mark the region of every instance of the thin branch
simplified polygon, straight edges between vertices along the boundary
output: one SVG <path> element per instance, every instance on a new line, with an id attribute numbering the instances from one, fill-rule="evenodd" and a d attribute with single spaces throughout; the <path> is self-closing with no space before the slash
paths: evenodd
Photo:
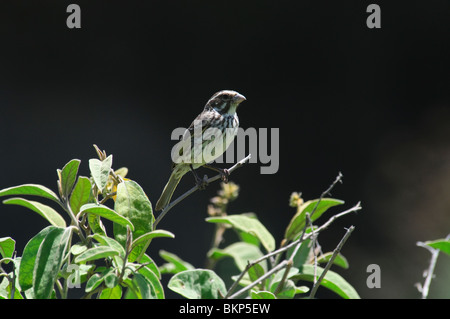
<path id="1" fill-rule="evenodd" d="M 337 176 L 331 185 L 323 192 L 322 193 L 318 199 L 310 214 L 306 213 L 308 218 L 309 218 L 309 223 L 305 223 L 302 233 L 300 237 L 300 242 L 303 241 L 305 235 L 309 225 L 312 229 L 311 217 L 316 211 L 323 198 L 327 195 L 328 195 L 338 182 L 342 183 L 342 179 L 343 175 L 340 171 Z M 274 258 L 272 265 L 276 264 L 279 260 L 280 255 L 278 255 L 277 258 Z M 281 242 L 281 247 L 283 247 L 287 241 L 286 239 Z M 298 249 L 300 246 L 298 246 L 297 251 Z M 300 207 L 299 205 L 298 208 Z"/>
<path id="2" fill-rule="evenodd" d="M 117 194 L 117 192 L 113 192 L 106 194 L 99 203 L 99 204 L 103 204 L 108 200 L 114 196 L 118 195 Z"/>
<path id="3" fill-rule="evenodd" d="M 314 228 L 309 214 L 307 213 L 306 212 L 306 217 L 307 223 L 305 223 L 305 228 L 308 223 L 312 233 L 312 246 L 311 246 L 314 258 L 314 276 L 313 281 L 314 279 L 314 284 L 316 284 L 317 272 L 317 266 L 318 264 L 316 251 L 317 245 L 317 235 L 313 230 Z M 291 256 L 292 259 L 296 254 L 300 246 L 300 242 L 296 247 L 295 251 L 294 252 Z"/>
<path id="4" fill-rule="evenodd" d="M 243 288 L 234 294 L 228 297 L 229 293 L 224 297 L 227 299 L 233 299 L 241 295 L 245 292 L 249 290 L 260 283 L 262 281 L 269 277 L 273 274 L 284 268 L 288 265 L 288 261 L 284 260 L 276 266 L 266 273 L 253 282 L 247 286 Z"/>
<path id="5" fill-rule="evenodd" d="M 316 204 L 312 210 L 310 216 L 308 217 L 312 218 L 313 215 L 316 211 L 321 201 L 326 195 L 330 194 L 331 191 L 335 186 L 338 182 L 342 183 L 342 178 L 343 176 L 341 172 L 339 172 L 336 178 L 332 184 L 321 194 Z M 305 234 L 308 227 L 308 225 L 306 222 L 301 236 L 299 237 L 302 238 L 303 238 Z"/>
<path id="6" fill-rule="evenodd" d="M 293 260 L 292 256 L 294 256 L 293 254 L 291 257 L 287 262 L 282 278 L 276 288 L 274 292 L 275 296 L 276 295 L 282 291 L 284 287 L 286 281 L 288 277 L 289 272 L 293 265 Z"/>
<path id="7" fill-rule="evenodd" d="M 15 262 L 14 261 L 16 258 L 16 251 L 14 251 L 13 258 L 12 266 L 13 268 L 12 273 L 12 277 L 10 281 L 11 284 L 10 299 L 14 299 L 15 292 L 16 290 L 16 285 L 15 287 L 16 281 L 16 271 L 17 271 Z"/>
<path id="8" fill-rule="evenodd" d="M 362 209 L 359 201 L 356 205 L 349 209 L 338 214 L 334 215 L 326 222 L 315 230 L 296 240 L 291 243 L 265 255 L 247 264 L 246 268 L 244 269 L 228 291 L 225 298 L 233 298 L 237 294 L 231 295 L 236 288 L 239 283 L 251 267 L 271 257 L 282 253 L 293 247 L 302 243 L 302 242 L 319 233 L 328 227 L 337 219 L 352 212 Z M 264 274 L 263 276 L 254 281 L 249 289 L 261 281 L 266 278 Z M 277 268 L 283 263 L 287 263 L 283 266 L 287 266 L 288 261 L 285 260 L 276 266 L 271 270 L 271 275 L 274 268 L 278 270 L 277 271 L 283 268 Z M 247 290 L 240 289 L 243 290 L 240 294 Z"/>
<path id="9" fill-rule="evenodd" d="M 275 295 L 282 291 L 283 288 L 287 278 L 289 272 L 292 266 L 294 261 L 294 257 L 295 257 L 303 242 L 302 240 L 297 240 L 298 243 L 296 244 L 294 249 L 289 259 L 288 258 L 288 263 L 283 275 L 283 276 L 277 287 L 275 291 Z M 315 265 L 314 263 L 315 269 L 316 272 L 317 264 L 317 257 L 315 253 L 315 248 L 314 248 L 316 243 L 317 235 L 312 235 L 312 249 L 314 253 Z M 313 230 L 313 226 L 310 217 L 309 213 L 306 213 L 306 218 L 310 226 L 311 230 Z M 277 257 L 281 256 L 281 254 L 280 253 Z M 315 276 L 314 279 L 315 281 Z"/>
<path id="10" fill-rule="evenodd" d="M 167 212 L 180 202 L 186 198 L 199 189 L 199 185 L 195 185 L 195 186 L 170 203 L 170 204 L 165 207 L 159 216 L 158 216 L 153 225 L 153 229 L 155 230 L 158 224 L 167 213 Z M 251 154 L 248 155 L 248 156 L 238 162 L 230 168 L 228 169 L 228 173 L 230 174 L 235 170 L 243 165 L 250 160 L 251 156 Z M 220 179 L 223 175 L 219 174 L 208 179 L 206 182 L 208 184 Z"/>
<path id="11" fill-rule="evenodd" d="M 67 299 L 67 293 L 63 287 L 60 281 L 58 280 L 56 280 L 55 283 L 57 287 L 61 297 L 61 299 Z"/>
<path id="12" fill-rule="evenodd" d="M 317 202 L 310 215 L 310 217 L 312 217 L 321 201 L 326 195 L 330 194 L 331 191 L 335 186 L 338 182 L 342 183 L 342 180 L 343 176 L 341 172 L 339 172 L 335 180 L 320 196 Z"/>
<path id="13" fill-rule="evenodd" d="M 423 285 L 418 284 L 419 292 L 421 292 L 421 295 L 422 299 L 427 299 L 432 279 L 434 275 L 434 270 L 436 265 L 440 250 L 438 249 L 433 248 L 427 245 L 423 242 L 416 242 L 417 246 L 422 247 L 428 250 L 432 254 L 429 267 L 428 268 L 425 272 L 425 281 Z M 446 238 L 447 240 L 450 239 L 450 233 Z"/>
<path id="14" fill-rule="evenodd" d="M 335 259 L 340 252 L 343 246 L 355 228 L 354 226 L 350 226 L 352 227 L 348 228 L 346 233 L 339 243 L 338 245 L 333 252 L 333 254 L 326 266 L 322 272 L 318 280 L 314 284 L 311 290 L 311 292 L 309 296 L 310 299 L 314 298 L 318 288 L 323 280 L 326 274 L 329 270 Z"/>

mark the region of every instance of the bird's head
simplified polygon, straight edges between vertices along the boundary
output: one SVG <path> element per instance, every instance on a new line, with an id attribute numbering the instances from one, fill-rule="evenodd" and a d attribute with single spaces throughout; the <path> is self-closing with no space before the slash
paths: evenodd
<path id="1" fill-rule="evenodd" d="M 236 111 L 238 105 L 247 99 L 244 96 L 235 91 L 229 90 L 224 90 L 216 93 L 210 98 L 205 107 L 206 108 L 211 108 L 215 110 L 221 114 L 234 114 Z"/>

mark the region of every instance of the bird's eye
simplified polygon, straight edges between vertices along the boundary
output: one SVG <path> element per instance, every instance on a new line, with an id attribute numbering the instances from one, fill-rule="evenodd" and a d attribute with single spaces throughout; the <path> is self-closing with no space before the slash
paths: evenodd
<path id="1" fill-rule="evenodd" d="M 222 97 L 224 100 L 227 100 L 231 97 L 227 94 L 223 94 Z"/>

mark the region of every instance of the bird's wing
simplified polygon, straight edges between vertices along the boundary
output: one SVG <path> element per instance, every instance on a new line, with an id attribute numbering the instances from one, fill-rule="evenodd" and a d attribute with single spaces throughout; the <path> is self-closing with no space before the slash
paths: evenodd
<path id="1" fill-rule="evenodd" d="M 213 121 L 217 116 L 215 112 L 209 111 L 204 111 L 198 115 L 188 128 L 186 130 L 179 142 L 180 144 L 183 140 L 187 141 L 190 137 L 190 146 L 192 147 L 194 144 L 194 139 L 196 138 L 203 137 L 204 132 L 209 128 L 210 128 Z M 181 146 L 179 149 L 179 154 L 180 158 L 183 157 L 183 149 Z M 201 131 L 201 136 L 195 136 L 196 132 L 198 135 Z M 195 131 L 200 128 L 202 129 L 198 133 Z M 172 169 L 173 169 L 175 165 L 173 162 Z"/>

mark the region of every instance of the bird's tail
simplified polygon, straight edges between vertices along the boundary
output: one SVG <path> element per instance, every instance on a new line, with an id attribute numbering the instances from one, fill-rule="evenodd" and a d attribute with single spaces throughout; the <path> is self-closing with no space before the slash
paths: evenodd
<path id="1" fill-rule="evenodd" d="M 172 173 L 169 179 L 169 180 L 164 188 L 162 193 L 157 203 L 156 202 L 155 210 L 157 211 L 161 210 L 169 204 L 173 194 L 176 188 L 184 174 L 181 174 L 175 169 Z"/>

